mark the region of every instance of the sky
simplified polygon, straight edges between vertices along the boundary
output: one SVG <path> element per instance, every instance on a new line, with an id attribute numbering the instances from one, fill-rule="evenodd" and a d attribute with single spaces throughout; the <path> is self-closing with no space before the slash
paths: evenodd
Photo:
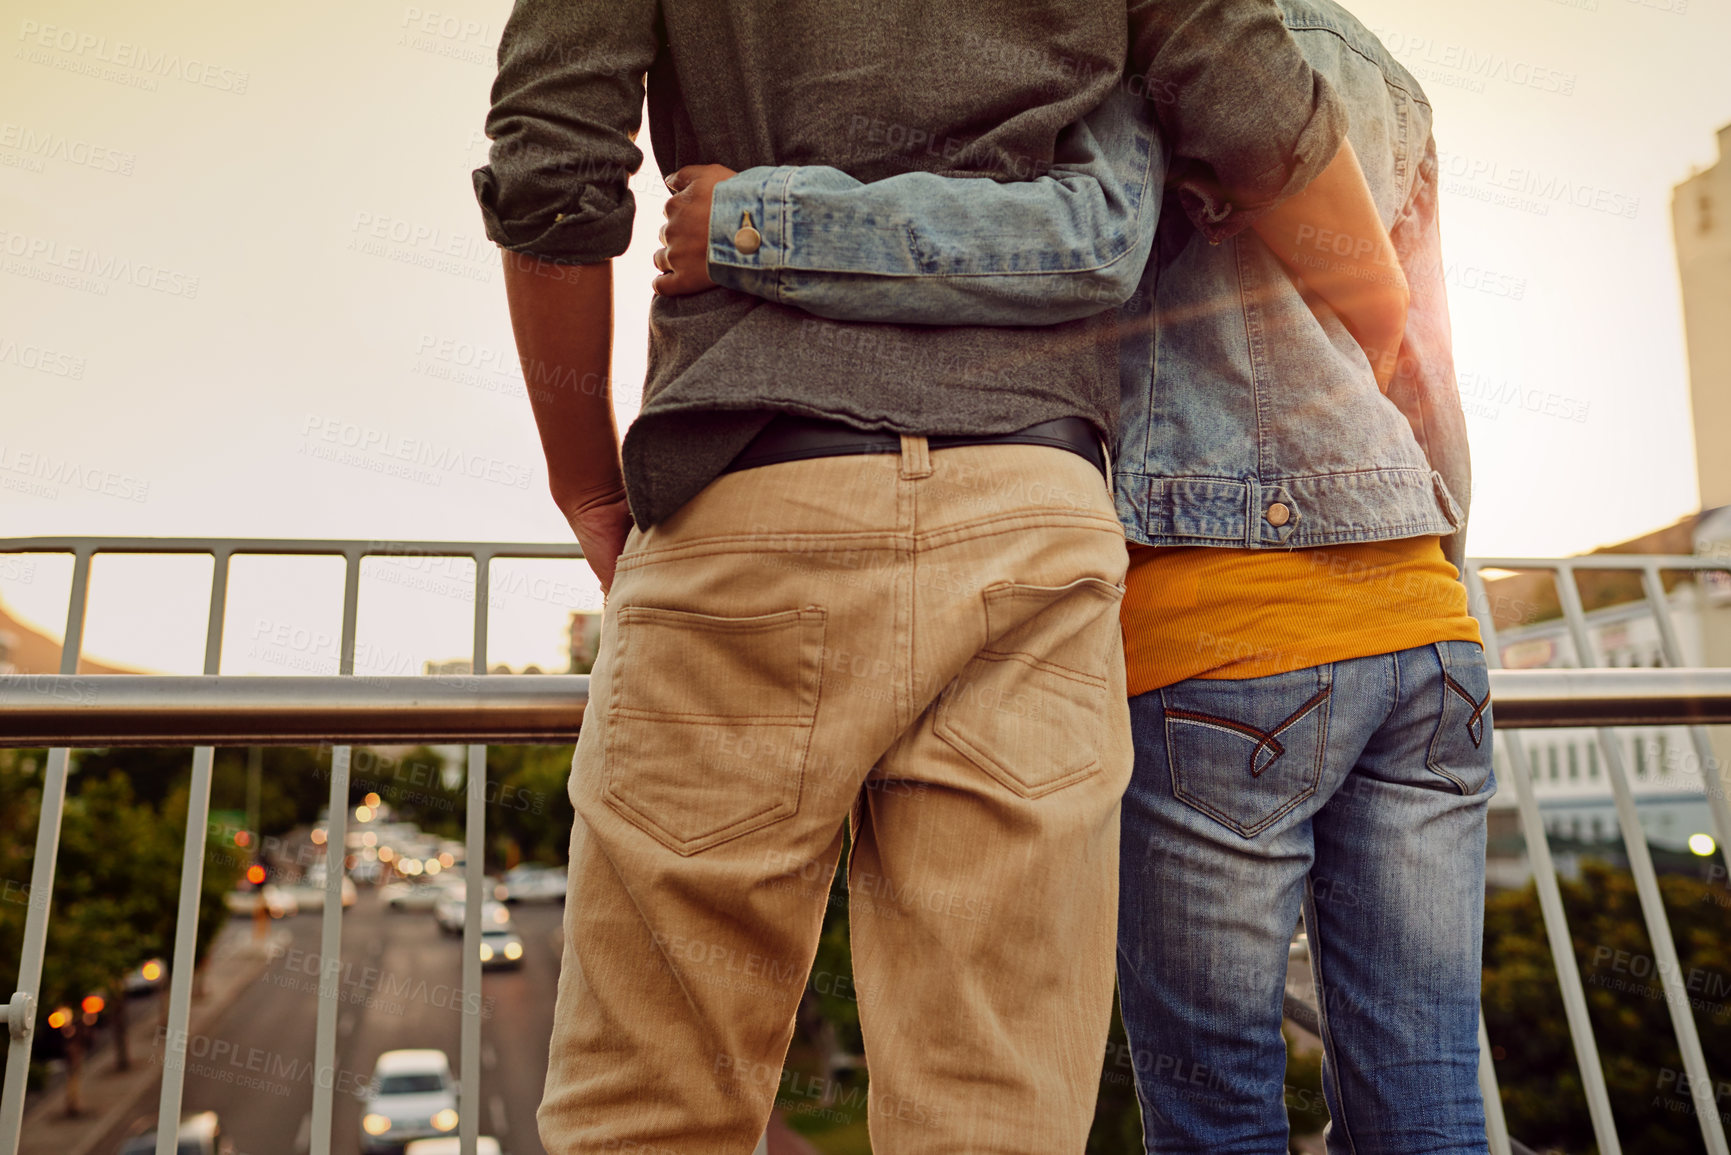
<path id="1" fill-rule="evenodd" d="M 203 0 L 9 0 L 0 26 L 0 534 L 569 542 L 569 533 L 545 492 L 545 472 L 512 346 L 496 252 L 483 234 L 467 175 L 486 158 L 482 127 L 505 1 L 340 4 L 319 0 L 270 11 Z M 1456 355 L 1476 468 L 1472 552 L 1482 556 L 1571 554 L 1664 525 L 1697 508 L 1686 359 L 1669 209 L 1672 186 L 1717 159 L 1716 129 L 1731 122 L 1731 4 L 1709 0 L 1358 0 L 1353 9 L 1421 80 L 1433 101 L 1443 174 L 1442 217 Z M 181 673 L 200 670 L 211 566 L 207 558 L 106 557 L 95 562 L 85 652 L 124 664 Z M 244 559 L 234 563 L 221 669 L 227 673 L 334 673 L 342 572 L 332 560 Z M 469 563 L 407 557 L 363 568 L 359 672 L 418 673 L 424 660 L 467 656 L 474 597 Z M 599 591 L 579 561 L 495 563 L 490 660 L 563 669 L 567 614 L 599 607 Z M 635 415 L 644 366 L 651 254 L 664 191 L 650 161 L 633 183 L 640 204 L 632 249 L 616 263 L 616 404 L 622 423 Z M 69 560 L 0 555 L 0 605 L 55 634 L 64 620 Z"/>

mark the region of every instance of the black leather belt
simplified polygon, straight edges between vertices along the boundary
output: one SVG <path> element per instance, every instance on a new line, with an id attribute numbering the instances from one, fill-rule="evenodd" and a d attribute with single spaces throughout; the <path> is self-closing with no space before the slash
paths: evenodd
<path id="1" fill-rule="evenodd" d="M 834 456 L 901 452 L 900 435 L 890 432 L 861 430 L 837 421 L 778 414 L 722 472 L 731 472 L 785 462 Z M 1042 445 L 1068 450 L 1088 460 L 1106 478 L 1106 461 L 1099 437 L 1090 423 L 1080 417 L 1064 417 L 1005 434 L 929 435 L 928 448 L 933 451 L 968 446 L 1015 444 Z"/>

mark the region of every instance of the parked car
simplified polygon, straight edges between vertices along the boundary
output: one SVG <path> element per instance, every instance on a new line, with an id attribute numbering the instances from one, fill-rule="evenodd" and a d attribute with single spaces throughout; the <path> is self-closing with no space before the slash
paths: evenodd
<path id="1" fill-rule="evenodd" d="M 432 910 L 438 902 L 451 892 L 452 887 L 441 881 L 394 881 L 380 888 L 380 898 L 393 910 Z M 457 885 L 460 893 L 461 879 L 452 879 Z"/>
<path id="2" fill-rule="evenodd" d="M 222 1133 L 217 1114 L 211 1110 L 190 1116 L 183 1120 L 177 1134 L 176 1155 L 234 1155 L 234 1146 Z M 156 1134 L 152 1132 L 129 1138 L 120 1148 L 119 1155 L 154 1155 L 156 1148 Z"/>
<path id="3" fill-rule="evenodd" d="M 521 865 L 505 872 L 503 879 L 504 890 L 503 901 L 513 903 L 565 901 L 568 881 L 566 868 L 541 865 Z"/>
<path id="4" fill-rule="evenodd" d="M 361 1150 L 368 1154 L 397 1151 L 410 1141 L 454 1133 L 458 1123 L 457 1100 L 458 1084 L 452 1079 L 448 1060 L 443 1051 L 432 1049 L 386 1051 L 378 1058 L 361 1117 Z"/>
<path id="5" fill-rule="evenodd" d="M 403 1155 L 460 1155 L 460 1140 L 456 1137 L 447 1137 L 412 1141 L 404 1150 Z M 501 1155 L 501 1146 L 496 1138 L 481 1135 L 477 1140 L 476 1155 Z"/>

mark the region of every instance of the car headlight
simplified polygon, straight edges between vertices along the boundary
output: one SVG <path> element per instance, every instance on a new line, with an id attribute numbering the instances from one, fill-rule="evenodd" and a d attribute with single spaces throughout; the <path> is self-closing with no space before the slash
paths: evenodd
<path id="1" fill-rule="evenodd" d="M 369 1134 L 375 1136 L 383 1135 L 392 1128 L 392 1120 L 387 1116 L 376 1113 L 367 1113 L 362 1120 L 362 1128 Z"/>
<path id="2" fill-rule="evenodd" d="M 480 947 L 480 957 L 482 961 L 489 961 L 493 958 L 494 952 L 490 945 L 483 943 Z"/>
<path id="3" fill-rule="evenodd" d="M 432 1116 L 431 1124 L 437 1131 L 446 1132 L 456 1129 L 458 1122 L 458 1113 L 453 1109 L 447 1108 L 441 1110 Z"/>
<path id="4" fill-rule="evenodd" d="M 504 948 L 504 953 L 507 959 L 514 961 L 521 958 L 523 951 L 522 945 L 518 942 L 513 941 L 506 944 Z"/>

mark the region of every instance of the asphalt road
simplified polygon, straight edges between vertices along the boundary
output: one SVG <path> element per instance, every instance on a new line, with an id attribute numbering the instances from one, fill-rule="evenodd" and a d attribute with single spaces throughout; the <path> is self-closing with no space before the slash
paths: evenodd
<path id="1" fill-rule="evenodd" d="M 226 1012 L 208 1035 L 190 1041 L 183 1111 L 215 1110 L 238 1155 L 301 1155 L 310 1145 L 321 915 L 312 911 L 277 923 L 292 935 L 284 950 Z M 370 1078 L 375 1060 L 385 1051 L 404 1048 L 444 1049 L 459 1081 L 470 1076 L 459 1067 L 461 939 L 441 932 L 430 912 L 396 912 L 384 907 L 369 888 L 344 915 L 341 971 L 343 998 L 338 1010 L 332 1154 L 357 1155 L 362 1102 L 354 1091 Z M 481 1134 L 498 1137 L 507 1155 L 543 1155 L 533 1119 L 543 1085 L 559 962 L 561 904 L 514 905 L 511 910 L 526 951 L 521 969 L 485 973 L 482 985 Z M 100 1155 L 117 1150 L 126 1134 L 148 1126 L 156 1108 L 154 1094 L 96 1150 Z"/>

